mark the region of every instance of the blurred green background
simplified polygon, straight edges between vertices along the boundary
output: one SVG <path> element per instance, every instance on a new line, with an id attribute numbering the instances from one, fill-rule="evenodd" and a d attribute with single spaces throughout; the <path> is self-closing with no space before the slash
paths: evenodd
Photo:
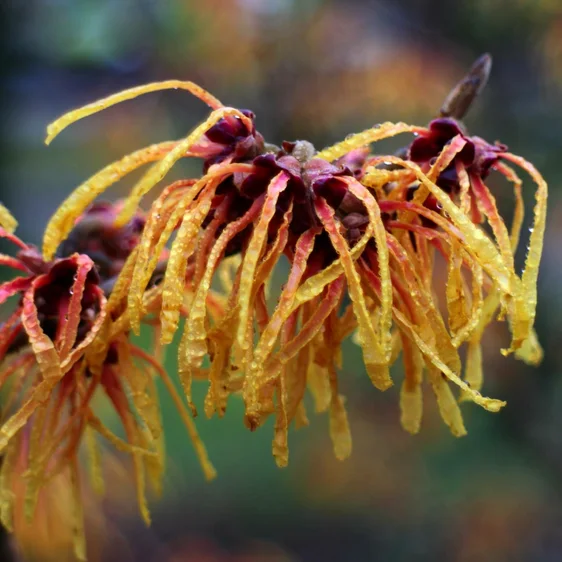
<path id="1" fill-rule="evenodd" d="M 321 147 L 378 122 L 403 120 L 424 124 L 435 115 L 445 95 L 478 55 L 487 51 L 495 58 L 490 83 L 466 120 L 471 132 L 492 141 L 500 139 L 543 171 L 551 187 L 546 246 L 540 278 L 537 332 L 545 349 L 545 361 L 535 370 L 498 353 L 507 340 L 506 327 L 494 324 L 484 341 L 486 393 L 508 400 L 508 407 L 495 416 L 467 403 L 463 405 L 469 435 L 457 441 L 438 418 L 432 396 L 428 392 L 422 432 L 414 438 L 399 427 L 398 386 L 382 394 L 371 387 L 354 344 L 346 344 L 342 388 L 347 397 L 355 448 L 351 459 L 342 463 L 333 458 L 326 416 L 311 416 L 311 427 L 290 434 L 290 466 L 279 471 L 271 456 L 271 424 L 251 434 L 242 426 L 242 403 L 232 398 L 226 418 L 197 421 L 219 473 L 217 482 L 205 484 L 186 435 L 169 402 L 163 401 L 169 462 L 164 498 L 153 501 L 153 526 L 145 530 L 133 502 L 130 467 L 108 459 L 109 484 L 103 519 L 90 513 L 89 533 L 99 559 L 105 562 L 411 561 L 562 561 L 562 305 L 561 182 L 562 132 L 562 0 L 375 0 L 28 0 L 3 2 L 0 36 L 1 113 L 0 198 L 19 217 L 21 238 L 38 243 L 46 221 L 64 196 L 95 170 L 142 145 L 182 136 L 206 114 L 203 105 L 183 92 L 156 93 L 122 105 L 72 126 L 47 149 L 43 143 L 45 126 L 62 112 L 126 87 L 165 78 L 192 79 L 228 104 L 256 111 L 258 128 L 271 143 L 304 138 Z M 511 193 L 496 195 L 508 215 Z M 125 192 L 128 184 L 111 190 L 112 199 Z M 532 205 L 532 183 L 527 183 L 526 200 Z M 205 388 L 199 384 L 197 398 L 200 405 Z M 167 364 L 174 371 L 173 351 Z M 188 172 L 184 164 L 175 174 Z"/>

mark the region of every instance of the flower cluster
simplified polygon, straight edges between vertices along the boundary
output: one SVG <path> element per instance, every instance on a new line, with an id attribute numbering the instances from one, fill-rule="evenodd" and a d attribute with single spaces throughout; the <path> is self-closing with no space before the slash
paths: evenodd
<path id="1" fill-rule="evenodd" d="M 279 467 L 288 464 L 288 427 L 308 424 L 304 401 L 307 389 L 312 394 L 317 412 L 327 411 L 335 455 L 342 460 L 351 453 L 351 434 L 339 385 L 342 342 L 351 335 L 361 348 L 367 373 L 375 387 L 383 391 L 394 385 L 389 369 L 401 355 L 404 375 L 400 395 L 401 420 L 405 430 L 416 434 L 422 421 L 422 384 L 428 380 L 443 419 L 457 437 L 466 433 L 454 387 L 460 388 L 460 397 L 495 413 L 506 403 L 480 394 L 483 370 L 480 343 L 486 328 L 497 316 L 507 320 L 513 339 L 507 352 L 536 365 L 542 353 L 533 329 L 537 297 L 536 284 L 544 234 L 547 188 L 536 168 L 501 145 L 469 135 L 459 120 L 487 77 L 489 58 L 483 57 L 447 101 L 440 117 L 424 127 L 384 122 L 319 152 L 308 141 L 284 142 L 278 147 L 267 143 L 256 129 L 254 113 L 225 106 L 191 82 L 169 81 L 131 89 L 71 112 L 48 127 L 48 143 L 72 122 L 139 94 L 169 88 L 187 89 L 210 106 L 210 116 L 185 138 L 143 148 L 104 168 L 77 188 L 54 214 L 45 231 L 42 255 L 4 230 L 1 234 L 19 246 L 15 259 L 4 255 L 1 263 L 24 273 L 0 287 L 2 301 L 18 294 L 17 306 L 1 329 L 1 384 L 8 388 L 8 412 L 14 410 L 0 430 L 0 447 L 5 453 L 0 480 L 2 520 L 9 527 L 13 498 L 9 477 L 18 462 L 26 466 L 25 512 L 31 516 L 39 491 L 57 471 L 69 470 L 79 506 L 77 452 L 83 439 L 91 448 L 96 476 L 96 433 L 133 457 L 141 513 L 148 520 L 144 491 L 145 472 L 158 484 L 162 469 L 162 433 L 153 376 L 161 377 L 179 408 L 209 478 L 214 474 L 188 414 L 157 357 L 159 346 L 169 344 L 179 329 L 178 374 L 191 415 L 198 413 L 190 391 L 194 379 L 207 381 L 204 414 L 223 416 L 231 394 L 240 394 L 245 404 L 245 423 L 252 431 L 274 416 L 273 454 Z M 534 215 L 525 264 L 521 273 L 514 268 L 523 220 L 522 184 L 512 164 L 527 172 L 536 183 Z M 160 184 L 178 159 L 201 158 L 202 174 L 163 186 L 146 214 L 138 210 L 141 199 Z M 514 187 L 515 213 L 510 228 L 504 223 L 486 179 L 492 174 L 502 175 Z M 117 204 L 95 203 L 96 198 L 121 178 L 148 162 L 152 164 L 125 200 Z M 98 390 L 105 393 L 123 425 L 126 441 L 115 436 L 93 412 L 92 399 Z M 397 156 L 372 154 L 371 143 L 407 132 L 415 137 Z M 143 322 L 151 325 L 158 340 L 152 353 L 130 343 L 130 332 L 138 333 Z M 7 230 L 15 225 L 7 212 L 0 208 L 0 220 Z M 271 291 L 271 280 L 283 282 L 279 293 Z M 466 347 L 465 365 L 461 360 L 460 347 Z"/>
<path id="2" fill-rule="evenodd" d="M 144 219 L 138 212 L 123 228 L 113 226 L 120 205 L 95 204 L 79 217 L 65 242 L 61 244 L 54 259 L 46 261 L 40 252 L 3 228 L 0 235 L 17 246 L 15 257 L 0 255 L 0 263 L 16 271 L 18 276 L 0 285 L 0 303 L 16 296 L 15 306 L 0 328 L 0 352 L 3 359 L 0 377 L 3 392 L 3 422 L 0 432 L 0 447 L 3 457 L 0 473 L 0 516 L 3 525 L 18 536 L 25 535 L 29 522 L 37 520 L 37 505 L 61 479 L 70 490 L 74 505 L 68 525 L 74 528 L 74 548 L 78 558 L 85 558 L 78 455 L 82 442 L 87 449 L 93 484 L 99 491 L 103 490 L 101 452 L 98 437 L 102 437 L 118 450 L 132 456 L 139 506 L 144 519 L 149 522 L 145 491 L 147 477 L 156 490 L 160 489 L 163 467 L 163 436 L 158 399 L 153 373 L 159 376 L 171 393 L 196 447 L 207 478 L 213 478 L 214 472 L 190 417 L 166 372 L 152 355 L 131 342 L 125 302 L 128 287 L 118 277 L 127 268 L 144 226 Z M 94 412 L 94 398 L 103 393 L 122 424 L 126 439 L 119 438 Z M 159 307 L 158 269 L 164 267 L 166 256 L 163 252 L 145 299 L 146 322 L 151 322 L 151 315 Z"/>

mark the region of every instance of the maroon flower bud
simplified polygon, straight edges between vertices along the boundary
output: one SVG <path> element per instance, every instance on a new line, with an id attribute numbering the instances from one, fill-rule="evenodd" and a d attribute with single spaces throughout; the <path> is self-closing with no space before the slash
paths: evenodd
<path id="1" fill-rule="evenodd" d="M 500 144 L 492 145 L 480 138 L 468 136 L 461 123 L 451 118 L 439 118 L 431 122 L 427 133 L 422 133 L 411 143 L 408 153 L 408 158 L 417 163 L 426 171 L 428 170 L 442 151 L 451 141 L 455 137 L 459 135 L 466 141 L 465 145 L 445 170 L 440 174 L 436 183 L 443 189 L 449 192 L 454 191 L 458 188 L 458 179 L 455 162 L 459 161 L 469 174 L 474 173 L 482 179 L 487 177 L 491 168 L 500 158 L 502 154 L 507 151 L 507 146 Z"/>
<path id="2" fill-rule="evenodd" d="M 248 110 L 241 110 L 242 114 L 251 119 L 253 125 L 250 130 L 238 116 L 228 116 L 221 119 L 206 132 L 203 140 L 194 148 L 193 153 L 200 154 L 205 160 L 203 165 L 205 173 L 211 165 L 219 163 L 228 159 L 235 162 L 250 160 L 262 152 L 264 148 L 264 140 L 262 135 L 256 131 L 254 123 L 255 114 Z"/>

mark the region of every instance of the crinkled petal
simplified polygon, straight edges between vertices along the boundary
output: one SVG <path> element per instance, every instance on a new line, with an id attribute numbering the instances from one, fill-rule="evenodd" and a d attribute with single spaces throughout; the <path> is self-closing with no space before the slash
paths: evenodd
<path id="1" fill-rule="evenodd" d="M 47 145 L 63 130 L 71 124 L 81 119 L 101 111 L 121 102 L 132 99 L 147 93 L 169 89 L 181 89 L 186 90 L 203 101 L 213 109 L 217 109 L 223 106 L 221 102 L 202 88 L 192 82 L 175 80 L 167 80 L 169 81 L 156 82 L 131 88 L 109 96 L 75 110 L 69 112 L 65 114 L 52 123 L 47 128 L 47 137 L 45 141 Z"/>

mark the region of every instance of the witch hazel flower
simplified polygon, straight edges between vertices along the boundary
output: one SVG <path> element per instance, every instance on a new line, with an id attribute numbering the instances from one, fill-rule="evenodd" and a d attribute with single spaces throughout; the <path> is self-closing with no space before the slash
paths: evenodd
<path id="1" fill-rule="evenodd" d="M 73 529 L 75 555 L 81 560 L 86 556 L 83 524 L 81 483 L 83 474 L 78 457 L 82 447 L 87 448 L 93 488 L 103 491 L 100 438 L 132 457 L 139 507 L 144 520 L 150 521 L 145 494 L 147 480 L 158 491 L 161 487 L 164 447 L 159 402 L 154 379 L 155 373 L 169 390 L 192 439 L 207 477 L 212 479 L 214 472 L 191 418 L 166 372 L 151 354 L 130 342 L 127 319 L 123 315 L 126 290 L 117 279 L 135 248 L 145 220 L 138 214 L 122 228 L 113 227 L 120 205 L 95 204 L 79 218 L 69 236 L 59 248 L 55 259 L 46 261 L 37 249 L 2 229 L 0 235 L 17 246 L 16 256 L 0 255 L 0 265 L 11 268 L 18 275 L 0 286 L 0 304 L 7 309 L 11 296 L 17 300 L 0 328 L 0 387 L 5 393 L 0 431 L 0 450 L 4 456 L 0 472 L 0 515 L 3 525 L 26 541 L 24 520 L 34 520 L 53 496 L 49 491 L 52 482 L 66 481 L 70 487 L 72 507 L 61 511 L 73 516 L 60 527 Z M 95 398 L 100 393 L 105 395 L 123 427 L 125 439 L 117 437 L 96 414 Z M 145 303 L 148 313 L 158 300 L 157 282 Z"/>
<path id="2" fill-rule="evenodd" d="M 153 163 L 125 200 L 114 224 L 118 228 L 130 221 L 143 197 L 160 183 L 179 158 L 201 158 L 202 175 L 165 184 L 151 206 L 133 259 L 116 281 L 129 289 L 123 313 L 135 333 L 147 311 L 145 300 L 162 254 L 169 247 L 158 305 L 162 344 L 170 344 L 185 315 L 178 355 L 179 376 L 192 412 L 196 413 L 190 388 L 195 377 L 209 380 L 204 412 L 223 414 L 230 394 L 240 392 L 245 404 L 245 423 L 254 430 L 270 416 L 276 417 L 273 452 L 279 465 L 288 463 L 287 431 L 290 423 L 307 424 L 303 400 L 307 387 L 315 398 L 316 410 L 329 410 L 331 434 L 338 459 L 351 453 L 351 439 L 343 398 L 339 392 L 342 341 L 353 333 L 362 350 L 366 371 L 375 386 L 384 391 L 393 385 L 389 369 L 401 353 L 406 373 L 401 392 L 402 423 L 411 433 L 419 430 L 422 414 L 422 385 L 427 374 L 442 416 L 456 436 L 466 432 L 450 382 L 461 389 L 461 397 L 497 412 L 505 402 L 482 396 L 480 339 L 499 307 L 513 331 L 510 352 L 532 363 L 541 358 L 533 327 L 536 304 L 536 283 L 544 233 L 547 185 L 533 166 L 505 148 L 468 135 L 456 118 L 483 82 L 470 78 L 447 103 L 443 116 L 427 128 L 400 123 L 382 123 L 319 152 L 307 140 L 271 145 L 256 131 L 254 113 L 225 106 L 191 82 L 170 81 L 127 90 L 66 114 L 49 127 L 48 142 L 72 122 L 142 93 L 173 87 L 189 90 L 210 106 L 212 114 L 183 139 L 146 147 L 106 167 L 75 190 L 54 215 L 46 229 L 43 251 L 47 259 L 66 238 L 75 220 L 94 199 L 122 177 L 145 163 Z M 531 175 L 537 185 L 533 229 L 523 272 L 516 272 L 513 256 L 519 242 L 522 216 L 521 181 L 508 164 L 515 164 Z M 506 227 L 485 180 L 491 171 L 504 175 L 515 187 L 517 207 L 511 231 Z M 370 155 L 371 143 L 407 132 L 416 138 L 401 155 Z M 281 291 L 272 300 L 269 289 L 283 261 L 287 266 Z M 445 284 L 434 273 L 436 260 L 444 260 L 448 270 Z M 469 346 L 465 373 L 458 348 Z M 447 314 L 442 313 L 438 293 L 445 299 Z M 482 226 L 483 219 L 491 226 L 491 237 Z M 216 282 L 222 283 L 222 296 L 215 293 Z"/>

